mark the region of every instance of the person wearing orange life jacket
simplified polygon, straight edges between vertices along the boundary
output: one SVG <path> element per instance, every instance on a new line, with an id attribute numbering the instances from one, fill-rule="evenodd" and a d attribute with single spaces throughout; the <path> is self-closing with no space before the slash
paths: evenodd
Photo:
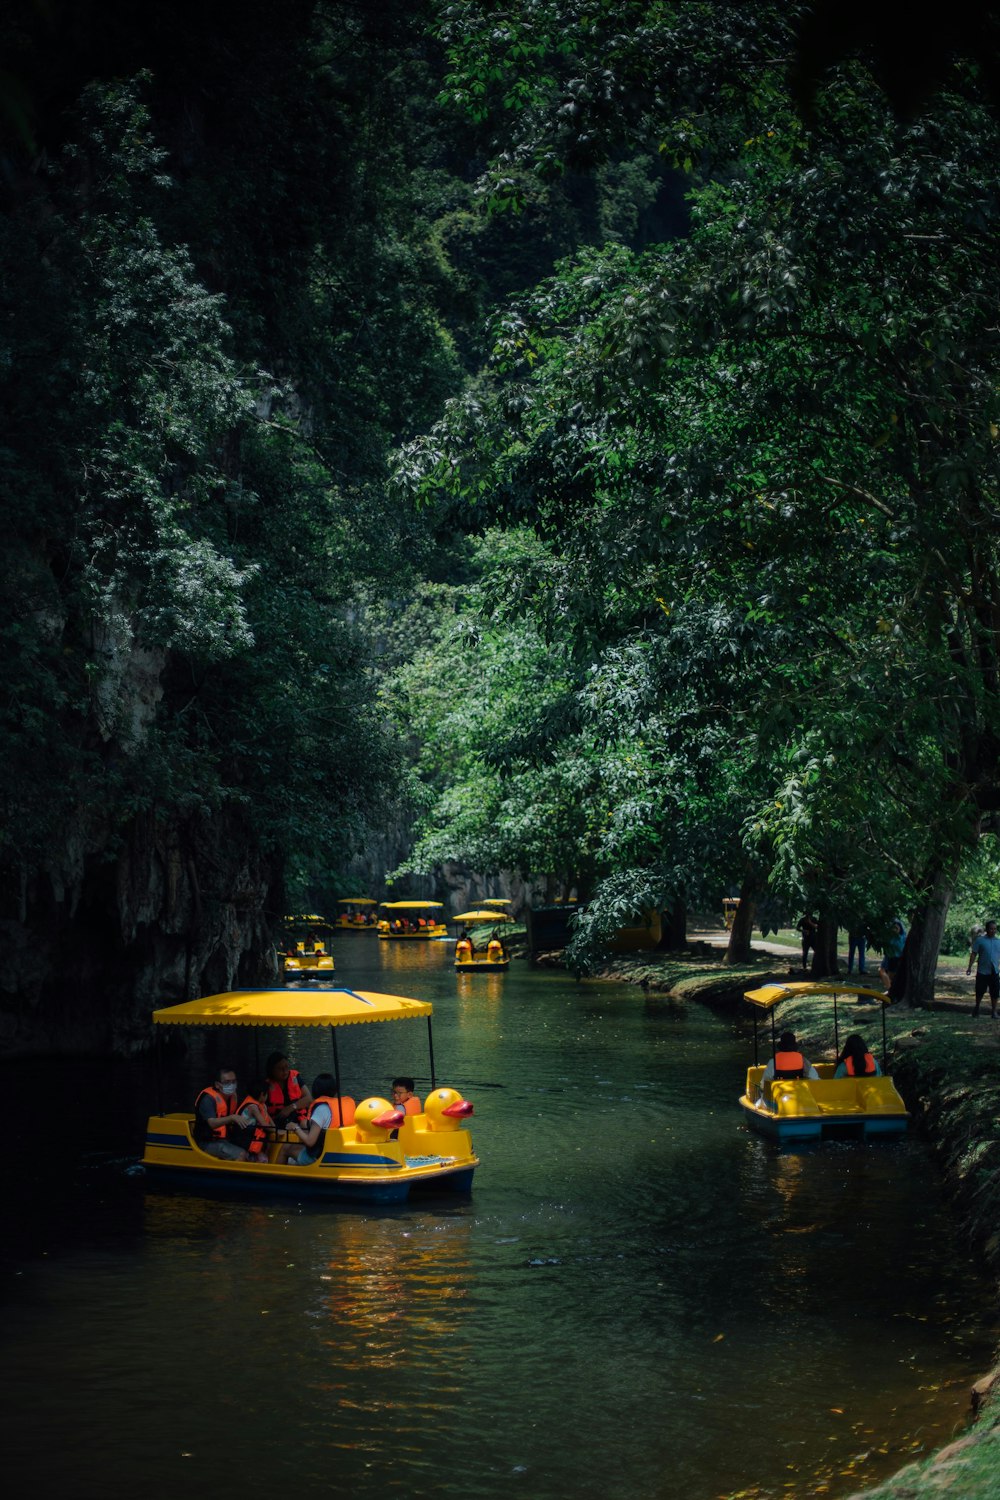
<path id="1" fill-rule="evenodd" d="M 814 1066 L 807 1061 L 798 1047 L 794 1033 L 786 1030 L 780 1035 L 775 1053 L 766 1066 L 761 1081 L 761 1101 L 768 1105 L 763 1086 L 767 1080 L 798 1078 L 818 1079 L 819 1075 Z M 772 1103 L 767 1107 L 774 1108 Z"/>
<path id="2" fill-rule="evenodd" d="M 868 1051 L 864 1039 L 858 1034 L 852 1034 L 846 1038 L 843 1050 L 838 1058 L 833 1077 L 838 1078 L 862 1076 L 881 1076 L 881 1069 L 875 1057 Z"/>
<path id="3" fill-rule="evenodd" d="M 413 1115 L 422 1113 L 421 1100 L 414 1094 L 415 1080 L 410 1076 L 400 1076 L 392 1080 L 392 1101 L 395 1106 L 403 1108 L 407 1115 Z"/>
<path id="4" fill-rule="evenodd" d="M 337 1087 L 335 1078 L 326 1072 L 317 1076 L 313 1082 L 307 1119 L 304 1125 L 292 1120 L 288 1129 L 297 1136 L 299 1140 L 280 1145 L 275 1165 L 311 1165 L 320 1157 L 326 1132 L 335 1120 L 340 1123 L 340 1102 L 336 1091 Z"/>
<path id="5" fill-rule="evenodd" d="M 276 1052 L 268 1057 L 266 1067 L 266 1107 L 275 1124 L 284 1125 L 293 1116 L 301 1123 L 305 1122 L 309 1105 L 312 1101 L 312 1096 L 297 1070 L 292 1069 L 286 1055 Z"/>
<path id="6" fill-rule="evenodd" d="M 220 1159 L 246 1161 L 249 1155 L 241 1143 L 247 1123 L 240 1114 L 237 1104 L 237 1078 L 234 1069 L 221 1066 L 216 1081 L 202 1090 L 195 1101 L 194 1138 L 201 1150 Z"/>
<path id="7" fill-rule="evenodd" d="M 266 1148 L 269 1129 L 273 1129 L 274 1123 L 266 1108 L 267 1084 L 260 1080 L 251 1090 L 239 1106 L 239 1112 L 243 1118 L 249 1120 L 245 1148 L 251 1161 L 259 1163 L 267 1163 L 268 1157 Z"/>
<path id="8" fill-rule="evenodd" d="M 456 957 L 466 961 L 471 960 L 475 954 L 475 947 L 472 941 L 467 927 L 463 927 L 456 944 Z"/>

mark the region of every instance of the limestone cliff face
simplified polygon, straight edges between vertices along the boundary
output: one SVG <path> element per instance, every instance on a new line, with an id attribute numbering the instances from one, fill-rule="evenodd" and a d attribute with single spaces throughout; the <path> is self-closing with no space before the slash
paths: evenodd
<path id="1" fill-rule="evenodd" d="M 398 826 L 371 841 L 365 851 L 352 861 L 346 873 L 346 879 L 353 885 L 355 894 L 371 895 L 379 900 L 412 899 L 440 900 L 444 903 L 447 916 L 468 910 L 488 898 L 504 898 L 511 902 L 509 910 L 515 917 L 543 893 L 541 886 L 524 878 L 519 871 L 506 870 L 483 874 L 458 861 L 449 861 L 436 865 L 428 873 L 399 875 L 389 887 L 386 873 L 403 867 L 412 845 L 405 827 Z"/>
<path id="2" fill-rule="evenodd" d="M 276 972 L 269 917 L 281 910 L 280 873 L 260 854 L 237 812 L 181 818 L 149 813 L 136 818 L 121 836 L 101 827 L 99 812 L 92 810 L 67 832 L 64 846 L 44 869 L 22 883 L 0 922 L 5 961 L 0 968 L 0 1053 L 9 1056 L 127 1052 L 149 1041 L 151 1011 L 156 1007 L 245 984 L 275 982 Z"/>

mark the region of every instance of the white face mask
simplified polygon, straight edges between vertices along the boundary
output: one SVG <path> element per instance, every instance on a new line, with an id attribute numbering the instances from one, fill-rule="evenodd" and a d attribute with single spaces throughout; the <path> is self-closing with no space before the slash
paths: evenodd
<path id="1" fill-rule="evenodd" d="M 221 1091 L 226 1095 L 234 1095 L 237 1090 L 237 1085 L 234 1081 L 233 1083 L 223 1083 L 221 1086 Z"/>

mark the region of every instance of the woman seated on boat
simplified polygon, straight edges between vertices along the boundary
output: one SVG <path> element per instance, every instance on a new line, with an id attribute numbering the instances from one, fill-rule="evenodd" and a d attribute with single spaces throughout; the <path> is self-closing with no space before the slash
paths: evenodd
<path id="1" fill-rule="evenodd" d="M 292 1116 L 304 1123 L 313 1096 L 302 1080 L 299 1072 L 291 1067 L 286 1055 L 274 1051 L 268 1058 L 266 1066 L 267 1082 L 266 1102 L 269 1113 L 277 1125 L 284 1125 Z"/>
<path id="2" fill-rule="evenodd" d="M 338 1123 L 340 1119 L 340 1106 L 335 1078 L 326 1072 L 314 1078 L 307 1119 L 304 1125 L 295 1120 L 289 1122 L 289 1130 L 297 1136 L 299 1140 L 280 1145 L 275 1160 L 275 1165 L 310 1165 L 319 1159 L 326 1131 L 332 1124 L 336 1107 Z"/>
<path id="3" fill-rule="evenodd" d="M 770 1107 L 774 1107 L 765 1096 L 763 1087 L 766 1082 L 781 1079 L 805 1078 L 815 1080 L 819 1078 L 818 1071 L 804 1056 L 798 1047 L 793 1031 L 785 1031 L 780 1036 L 775 1054 L 765 1067 L 761 1082 L 761 1100 Z"/>
<path id="4" fill-rule="evenodd" d="M 864 1039 L 858 1034 L 852 1034 L 846 1039 L 843 1050 L 838 1058 L 833 1077 L 838 1078 L 858 1076 L 881 1076 L 881 1069 L 875 1057 L 868 1051 Z"/>

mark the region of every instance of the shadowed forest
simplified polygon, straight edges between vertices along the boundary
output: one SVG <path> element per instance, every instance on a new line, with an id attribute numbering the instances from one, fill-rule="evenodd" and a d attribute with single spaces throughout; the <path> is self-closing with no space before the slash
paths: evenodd
<path id="1" fill-rule="evenodd" d="M 349 896 L 358 863 L 401 893 L 449 861 L 476 872 L 516 871 L 537 890 L 586 899 L 569 958 L 586 969 L 618 928 L 646 909 L 719 911 L 722 895 L 742 896 L 731 954 L 745 954 L 752 927 L 818 914 L 817 974 L 827 972 L 839 928 L 865 923 L 878 940 L 905 916 L 910 1001 L 929 1001 L 938 953 L 1000 902 L 1000 468 L 997 9 L 960 3 L 916 38 L 894 5 L 515 0 L 154 4 L 13 0 L 0 18 L 2 635 L 0 881 L 3 1046 L 124 1042 L 141 1030 L 149 1004 L 257 978 L 283 914 Z M 63 995 L 72 982 L 78 1031 L 66 1030 Z"/>

